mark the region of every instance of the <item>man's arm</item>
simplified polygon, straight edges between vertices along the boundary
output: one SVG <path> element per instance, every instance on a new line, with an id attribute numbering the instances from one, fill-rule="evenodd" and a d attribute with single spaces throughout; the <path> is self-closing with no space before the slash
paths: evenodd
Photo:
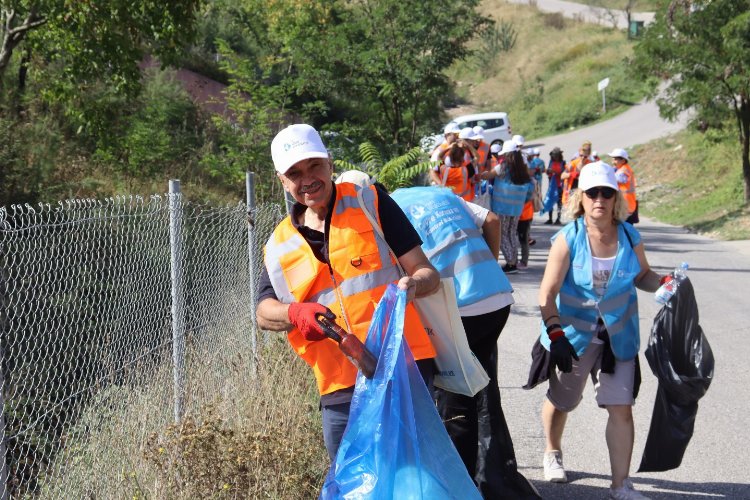
<path id="1" fill-rule="evenodd" d="M 488 212 L 487 216 L 482 226 L 483 236 L 490 249 L 490 250 L 495 258 L 499 256 L 501 236 L 501 226 L 499 216 L 492 212 Z"/>
<path id="2" fill-rule="evenodd" d="M 407 301 L 411 301 L 414 297 L 421 297 L 430 295 L 438 289 L 440 282 L 440 275 L 427 258 L 420 246 L 416 246 L 397 259 L 400 263 L 407 275 L 399 280 L 398 285 L 400 289 L 407 290 Z"/>
<path id="3" fill-rule="evenodd" d="M 268 297 L 260 301 L 256 309 L 256 317 L 258 325 L 261 329 L 272 331 L 290 331 L 293 327 L 290 321 L 288 312 L 289 304 L 282 303 L 276 299 Z"/>

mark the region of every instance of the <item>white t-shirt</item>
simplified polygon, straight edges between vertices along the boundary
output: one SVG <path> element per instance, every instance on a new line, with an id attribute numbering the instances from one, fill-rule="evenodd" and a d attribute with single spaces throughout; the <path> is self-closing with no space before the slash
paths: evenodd
<path id="1" fill-rule="evenodd" d="M 594 290 L 601 299 L 606 291 L 616 257 L 603 258 L 593 257 L 592 255 L 592 277 Z M 602 343 L 604 342 L 596 337 L 594 337 L 591 342 L 598 343 Z"/>
<path id="2" fill-rule="evenodd" d="M 514 303 L 513 297 L 511 292 L 505 292 L 496 294 L 469 305 L 459 307 L 460 316 L 476 316 L 498 310 Z M 459 202 L 462 203 L 472 216 L 472 219 L 478 228 L 482 227 L 489 212 L 489 210 L 458 197 Z"/>

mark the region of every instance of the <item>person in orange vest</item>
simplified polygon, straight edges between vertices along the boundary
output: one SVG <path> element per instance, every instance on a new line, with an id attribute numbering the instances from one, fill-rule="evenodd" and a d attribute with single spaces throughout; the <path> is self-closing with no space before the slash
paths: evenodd
<path id="1" fill-rule="evenodd" d="M 621 148 L 616 148 L 608 154 L 612 159 L 615 170 L 615 176 L 617 180 L 619 189 L 623 194 L 623 196 L 627 203 L 628 211 L 628 217 L 625 221 L 632 224 L 639 222 L 638 209 L 638 205 L 636 191 L 637 186 L 635 176 L 631 166 L 629 164 L 629 156 L 626 150 Z"/>
<path id="2" fill-rule="evenodd" d="M 581 169 L 587 164 L 595 161 L 591 155 L 592 145 L 590 141 L 585 141 L 579 150 L 579 155 L 567 164 L 566 171 L 562 173 L 561 178 L 563 182 L 562 204 L 566 205 L 571 194 L 578 187 L 578 179 Z"/>
<path id="3" fill-rule="evenodd" d="M 474 187 L 476 170 L 475 161 L 477 154 L 471 142 L 474 137 L 473 130 L 468 127 L 461 130 L 458 141 L 450 145 L 448 149 L 438 152 L 438 163 L 429 173 L 431 184 L 448 187 L 458 196 L 467 201 L 474 201 L 475 191 Z"/>
<path id="4" fill-rule="evenodd" d="M 457 124 L 452 122 L 445 126 L 444 133 L 444 141 L 433 149 L 430 160 L 435 162 L 439 161 L 438 156 L 439 152 L 445 150 L 452 144 L 457 141 L 460 130 Z"/>
<path id="5" fill-rule="evenodd" d="M 317 131 L 309 125 L 297 124 L 281 130 L 270 143 L 273 163 L 282 186 L 296 201 L 287 217 L 277 225 L 265 246 L 264 267 L 259 284 L 256 314 L 259 327 L 265 330 L 288 332 L 287 338 L 295 352 L 309 364 L 315 375 L 320 396 L 324 442 L 329 455 L 333 461 L 346 427 L 357 371 L 335 342 L 327 337 L 316 320 L 318 315 L 326 316 L 364 342 L 375 307 L 389 283 L 397 282 L 399 288 L 407 291 L 407 306 L 403 333 L 429 389 L 433 383 L 435 350 L 411 302 L 414 298 L 429 295 L 438 289 L 440 277 L 421 249 L 422 241 L 402 210 L 388 194 L 374 186 L 363 187 L 347 182 L 334 185 L 332 160 Z M 377 235 L 374 224 L 380 225 L 387 245 Z M 407 275 L 400 277 L 396 259 Z"/>
<path id="6" fill-rule="evenodd" d="M 543 224 L 553 224 L 553 213 L 554 205 L 557 205 L 557 217 L 554 223 L 556 225 L 561 225 L 562 197 L 562 190 L 563 184 L 561 178 L 562 173 L 566 170 L 566 163 L 563 157 L 563 152 L 559 147 L 555 147 L 549 152 L 550 158 L 546 171 L 548 178 L 548 191 L 547 196 L 554 196 L 554 203 L 549 206 L 549 218 Z"/>
<path id="7" fill-rule="evenodd" d="M 530 229 L 534 214 L 533 200 L 528 200 L 525 203 L 518 221 L 517 230 L 521 253 L 521 257 L 517 264 L 518 269 L 524 269 L 528 267 L 530 246 L 537 242 L 530 237 Z M 530 170 L 530 178 L 536 189 L 537 183 Z"/>
<path id="8" fill-rule="evenodd" d="M 480 174 L 487 171 L 491 168 L 490 145 L 484 141 L 484 129 L 480 126 L 475 126 L 473 129 L 473 135 L 472 146 L 476 149 L 477 157 L 476 163 L 477 167 L 477 173 Z"/>

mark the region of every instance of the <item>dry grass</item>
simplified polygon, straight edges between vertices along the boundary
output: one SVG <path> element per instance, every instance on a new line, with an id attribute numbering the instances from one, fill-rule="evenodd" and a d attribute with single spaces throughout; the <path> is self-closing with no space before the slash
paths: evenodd
<path id="1" fill-rule="evenodd" d="M 41 479 L 40 498 L 138 498 L 161 499 L 224 498 L 264 498 L 305 499 L 317 496 L 329 464 L 322 437 L 317 391 L 310 368 L 292 352 L 283 335 L 274 334 L 262 350 L 255 374 L 244 349 L 221 354 L 228 368 L 220 373 L 207 374 L 205 359 L 199 360 L 191 393 L 206 393 L 201 402 L 185 401 L 189 411 L 179 425 L 172 424 L 172 404 L 171 365 L 168 361 L 151 379 L 152 383 L 145 387 L 111 387 L 97 396 L 97 400 L 81 418 L 77 432 L 71 432 L 47 477 Z"/>
<path id="2" fill-rule="evenodd" d="M 637 178 L 640 209 L 643 214 L 665 222 L 684 226 L 694 231 L 716 238 L 729 240 L 750 238 L 750 207 L 742 206 L 743 187 L 740 153 L 731 124 L 723 131 L 711 130 L 705 134 L 691 130 L 684 131 L 662 140 L 657 140 L 634 149 L 632 153 L 634 170 Z"/>
<path id="3" fill-rule="evenodd" d="M 641 80 L 627 71 L 633 45 L 624 32 L 543 13 L 527 5 L 510 4 L 502 0 L 485 0 L 479 9 L 498 22 L 512 23 L 518 34 L 515 46 L 511 51 L 502 53 L 493 60 L 483 61 L 491 66 L 491 71 L 476 72 L 476 60 L 459 62 L 450 68 L 449 75 L 457 84 L 457 95 L 464 101 L 459 108 L 446 110 L 450 116 L 471 112 L 494 111 L 507 111 L 514 131 L 529 137 L 536 137 L 588 124 L 620 113 L 645 95 Z M 607 90 L 608 105 L 607 114 L 601 115 L 601 96 L 596 87 L 597 81 L 610 76 L 610 86 Z"/>

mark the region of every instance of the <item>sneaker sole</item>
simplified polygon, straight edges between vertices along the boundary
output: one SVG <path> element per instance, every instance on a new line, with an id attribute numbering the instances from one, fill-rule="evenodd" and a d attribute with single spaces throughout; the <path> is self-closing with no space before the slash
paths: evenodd
<path id="1" fill-rule="evenodd" d="M 561 477 L 563 478 L 557 477 L 550 478 L 546 476 L 545 475 L 545 480 L 552 483 L 567 483 L 568 481 L 567 477 Z"/>

